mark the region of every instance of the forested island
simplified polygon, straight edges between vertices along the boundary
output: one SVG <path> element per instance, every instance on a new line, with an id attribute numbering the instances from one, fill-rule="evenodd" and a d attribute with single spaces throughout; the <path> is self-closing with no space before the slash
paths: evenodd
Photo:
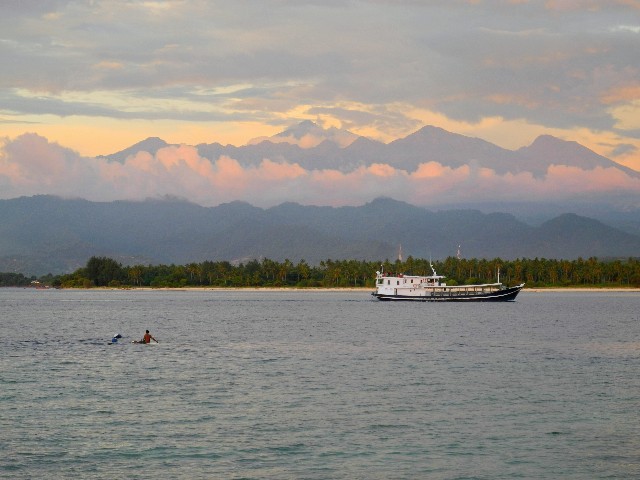
<path id="1" fill-rule="evenodd" d="M 403 260 L 377 262 L 350 260 L 327 260 L 313 266 L 302 260 L 296 263 L 286 260 L 280 262 L 268 259 L 254 260 L 236 264 L 226 261 L 208 261 L 183 265 L 140 265 L 124 266 L 110 257 L 91 257 L 85 266 L 69 274 L 28 277 L 18 273 L 0 273 L 0 286 L 45 286 L 57 288 L 90 288 L 94 287 L 135 288 L 140 287 L 163 288 L 208 287 L 343 288 L 374 287 L 375 272 L 382 268 L 387 272 L 421 275 L 431 274 L 431 262 L 438 273 L 445 276 L 449 285 L 456 285 L 495 282 L 500 270 L 500 279 L 507 287 L 525 282 L 527 287 L 594 287 L 611 288 L 640 287 L 640 258 L 619 259 L 606 261 L 595 258 L 569 260 L 539 259 L 459 259 L 453 256 L 439 262 L 410 257 Z"/>

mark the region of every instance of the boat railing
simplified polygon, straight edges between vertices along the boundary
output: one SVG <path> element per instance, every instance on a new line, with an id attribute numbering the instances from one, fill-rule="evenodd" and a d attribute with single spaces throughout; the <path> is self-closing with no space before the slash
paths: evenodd
<path id="1" fill-rule="evenodd" d="M 431 296 L 450 296 L 467 295 L 471 293 L 491 293 L 502 289 L 502 285 L 497 283 L 495 284 L 472 285 L 450 286 L 441 286 L 443 285 L 435 286 L 431 285 L 428 289 L 431 293 Z"/>

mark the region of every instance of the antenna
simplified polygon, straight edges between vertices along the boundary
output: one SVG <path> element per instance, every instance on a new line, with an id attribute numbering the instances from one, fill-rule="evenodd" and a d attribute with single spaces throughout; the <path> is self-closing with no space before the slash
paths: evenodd
<path id="1" fill-rule="evenodd" d="M 430 267 L 433 273 L 433 276 L 437 276 L 437 274 L 432 263 L 431 255 L 430 253 L 429 260 Z"/>
<path id="2" fill-rule="evenodd" d="M 401 243 L 399 246 L 398 259 L 401 263 L 403 261 L 402 254 L 402 248 Z"/>
<path id="3" fill-rule="evenodd" d="M 458 245 L 457 254 L 457 256 L 456 254 L 458 260 L 462 259 L 461 258 L 461 245 Z"/>

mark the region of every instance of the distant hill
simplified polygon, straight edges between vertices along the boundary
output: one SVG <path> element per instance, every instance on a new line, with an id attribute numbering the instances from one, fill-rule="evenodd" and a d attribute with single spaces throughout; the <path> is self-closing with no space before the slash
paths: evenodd
<path id="1" fill-rule="evenodd" d="M 157 137 L 150 137 L 121 151 L 108 155 L 101 155 L 97 158 L 105 158 L 122 163 L 130 156 L 134 156 L 139 152 L 147 152 L 153 155 L 160 149 L 168 146 L 169 144 L 163 140 Z"/>
<path id="2" fill-rule="evenodd" d="M 124 264 L 182 264 L 212 260 L 246 261 L 265 257 L 280 261 L 287 258 L 295 262 L 303 259 L 313 264 L 329 259 L 383 260 L 396 258 L 400 244 L 405 256 L 440 259 L 455 255 L 459 244 L 464 257 L 535 258 L 620 257 L 639 256 L 640 236 L 625 233 L 596 220 L 573 214 L 563 214 L 534 228 L 509 214 L 499 213 L 484 214 L 476 210 L 452 210 L 432 211 L 386 198 L 380 198 L 359 207 L 320 207 L 286 203 L 267 209 L 257 208 L 241 201 L 208 208 L 172 198 L 137 202 L 120 201 L 105 203 L 45 196 L 0 200 L 0 272 L 18 272 L 30 275 L 70 272 L 84 265 L 90 256 L 109 256 Z"/>

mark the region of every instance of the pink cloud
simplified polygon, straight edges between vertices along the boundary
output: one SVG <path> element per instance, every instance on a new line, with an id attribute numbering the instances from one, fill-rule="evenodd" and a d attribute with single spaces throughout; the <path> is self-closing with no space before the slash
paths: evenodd
<path id="1" fill-rule="evenodd" d="M 55 143 L 51 143 L 46 139 L 36 134 L 29 133 L 21 135 L 12 141 L 7 140 L 0 147 L 0 174 L 6 187 L 2 194 L 5 198 L 23 195 L 31 195 L 39 193 L 47 193 L 78 196 L 84 192 L 90 192 L 97 175 L 96 164 L 94 160 L 81 158 L 78 154 Z"/>
<path id="2" fill-rule="evenodd" d="M 387 196 L 419 205 L 435 206 L 447 203 L 486 201 L 564 200 L 579 195 L 624 191 L 640 193 L 640 179 L 630 177 L 616 168 L 599 168 L 589 171 L 567 166 L 551 166 L 544 178 L 534 177 L 529 173 L 499 175 L 495 171 L 470 165 L 453 168 L 434 162 L 423 163 L 412 173 L 384 164 L 375 164 L 346 173 L 336 170 L 306 170 L 299 165 L 265 159 L 258 166 L 244 167 L 234 158 L 222 157 L 213 162 L 199 155 L 195 146 L 172 146 L 161 149 L 154 155 L 142 151 L 128 158 L 123 164 L 100 158 L 83 157 L 76 153 L 35 134 L 26 134 L 0 144 L 0 197 L 11 198 L 24 195 L 52 194 L 70 197 L 81 197 L 96 201 L 109 201 L 119 199 L 140 199 L 170 195 L 181 197 L 202 205 L 209 206 L 240 199 L 262 208 L 288 201 L 320 205 L 360 205 L 380 196 Z"/>
<path id="3" fill-rule="evenodd" d="M 587 171 L 580 169 L 576 167 L 553 165 L 548 170 L 546 182 L 550 190 L 561 189 L 567 193 L 604 192 L 622 190 L 636 190 L 640 193 L 639 185 L 640 179 L 630 177 L 620 170 L 613 168 L 596 167 L 595 169 Z"/>
<path id="4" fill-rule="evenodd" d="M 380 177 L 390 177 L 396 174 L 398 172 L 394 168 L 386 164 L 379 164 L 377 163 L 370 166 L 367 171 L 373 175 Z"/>
<path id="5" fill-rule="evenodd" d="M 297 164 L 277 163 L 267 159 L 264 159 L 260 167 L 261 176 L 263 176 L 265 180 L 272 181 L 291 180 L 305 176 L 307 173 L 304 169 Z"/>
<path id="6" fill-rule="evenodd" d="M 57 145 L 49 143 L 45 138 L 29 133 L 21 136 L 15 141 L 6 143 L 3 147 L 4 152 L 1 173 L 10 177 L 13 182 L 26 185 L 36 183 L 41 179 L 45 179 L 51 183 L 60 173 L 65 171 L 66 164 L 65 153 L 63 149 Z"/>

